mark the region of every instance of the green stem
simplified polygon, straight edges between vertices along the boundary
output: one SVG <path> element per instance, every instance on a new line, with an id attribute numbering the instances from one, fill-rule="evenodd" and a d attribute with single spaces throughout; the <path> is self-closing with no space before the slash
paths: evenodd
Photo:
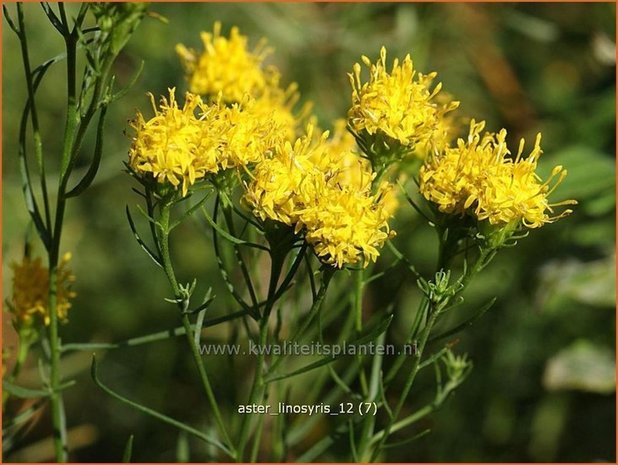
<path id="1" fill-rule="evenodd" d="M 57 245 L 55 245 L 50 257 L 49 270 L 49 310 L 50 322 L 49 326 L 50 358 L 50 381 L 51 394 L 50 398 L 51 404 L 51 413 L 53 425 L 53 432 L 55 457 L 57 462 L 66 462 L 68 453 L 66 427 L 64 409 L 62 395 L 59 387 L 61 382 L 60 365 L 60 357 L 61 351 L 58 330 L 57 299 L 57 267 L 58 261 L 56 251 Z"/>
<path id="2" fill-rule="evenodd" d="M 383 447 L 390 433 L 394 423 L 399 416 L 418 373 L 420 364 L 425 346 L 432 328 L 440 312 L 430 308 L 430 312 L 428 320 L 423 330 L 416 353 L 414 355 L 413 364 L 411 368 L 403 390 L 391 418 L 388 422 L 383 435 L 373 453 L 370 461 L 375 460 Z"/>
<path id="3" fill-rule="evenodd" d="M 287 251 L 279 253 L 271 250 L 271 269 L 269 282 L 267 299 L 264 310 L 259 321 L 260 331 L 257 359 L 254 378 L 249 397 L 249 403 L 253 404 L 262 400 L 266 393 L 266 388 L 264 383 L 265 347 L 268 341 L 268 321 L 276 300 L 277 285 L 283 268 Z M 242 418 L 239 436 L 237 461 L 242 462 L 246 445 L 249 437 L 250 416 L 246 415 Z M 254 448 L 260 448 L 258 443 Z M 258 437 L 262 432 L 258 431 Z"/>
<path id="4" fill-rule="evenodd" d="M 74 37 L 65 36 L 67 55 L 67 113 L 62 156 L 61 168 L 55 217 L 51 248 L 49 252 L 49 303 L 50 323 L 49 327 L 50 349 L 50 386 L 52 391 L 51 400 L 51 411 L 53 424 L 54 448 L 57 462 L 66 462 L 68 453 L 65 417 L 62 394 L 59 389 L 61 381 L 60 366 L 61 345 L 58 332 L 57 297 L 57 272 L 62 231 L 66 203 L 65 193 L 68 177 L 67 169 L 78 119 L 75 95 L 76 55 L 76 43 Z"/>
<path id="5" fill-rule="evenodd" d="M 248 289 L 251 300 L 253 306 L 254 312 L 259 313 L 259 304 L 251 277 L 241 252 L 237 244 L 233 245 L 235 255 L 238 263 L 241 269 L 242 274 Z M 227 226 L 232 236 L 236 236 L 234 221 L 232 214 L 232 210 L 229 205 L 224 204 L 223 211 Z"/>
<path id="6" fill-rule="evenodd" d="M 362 330 L 362 321 L 363 281 L 363 270 L 361 269 L 354 272 L 354 294 L 353 299 L 355 319 L 355 329 L 360 333 Z"/>
<path id="7" fill-rule="evenodd" d="M 386 442 L 394 427 L 420 368 L 423 353 L 431 331 L 442 309 L 446 307 L 447 303 L 445 301 L 440 308 L 433 308 L 425 295 L 419 309 L 419 316 L 428 311 L 428 318 L 421 335 L 414 358 L 413 364 L 405 384 L 404 388 L 392 415 L 382 433 L 377 446 L 374 450 L 371 460 L 375 460 Z M 466 289 L 472 278 L 484 268 L 494 256 L 496 251 L 492 249 L 482 249 L 473 266 L 467 270 L 465 274 L 460 281 L 460 287 L 456 294 L 460 294 Z M 392 368 L 387 376 L 387 382 L 391 380 L 400 369 L 405 359 L 400 357 Z M 415 321 L 413 328 L 416 328 L 419 321 Z"/>
<path id="8" fill-rule="evenodd" d="M 224 424 L 220 410 L 201 357 L 199 349 L 195 343 L 195 334 L 187 313 L 182 313 L 182 322 L 187 340 L 200 378 L 201 383 L 213 412 L 218 427 L 223 437 L 225 444 L 234 452 L 233 446 Z M 188 306 L 188 297 L 182 292 L 177 280 L 173 267 L 170 253 L 169 242 L 169 232 L 171 208 L 172 204 L 169 202 L 161 205 L 160 230 L 160 236 L 157 238 L 161 252 L 161 257 L 164 269 L 173 291 L 175 297 L 181 310 L 185 310 Z"/>
<path id="9" fill-rule="evenodd" d="M 422 321 L 428 309 L 429 301 L 424 294 L 420 303 L 412 325 L 408 333 L 409 335 L 406 344 L 410 344 L 414 342 Z M 384 380 L 385 385 L 388 385 L 395 377 L 408 356 L 403 351 L 397 358 L 389 370 Z"/>
<path id="10" fill-rule="evenodd" d="M 259 402 L 262 398 L 265 392 L 264 385 L 264 373 L 265 353 L 264 349 L 267 343 L 268 337 L 268 322 L 267 318 L 262 318 L 259 323 L 260 327 L 259 343 L 255 373 L 249 397 L 249 404 L 254 404 Z M 244 415 L 241 422 L 237 451 L 237 462 L 243 462 L 244 458 L 244 451 L 249 437 L 250 415 Z"/>
<path id="11" fill-rule="evenodd" d="M 258 419 L 257 431 L 255 437 L 253 441 L 253 445 L 250 457 L 250 462 L 254 464 L 257 460 L 259 454 L 264 420 L 265 416 L 261 415 Z"/>
<path id="12" fill-rule="evenodd" d="M 361 435 L 358 447 L 358 456 L 360 461 L 365 462 L 369 459 L 368 455 L 371 444 L 371 438 L 374 433 L 375 423 L 376 417 L 373 415 L 365 415 L 363 422 Z M 377 353 L 374 357 L 372 367 L 370 381 L 371 382 L 366 402 L 375 402 L 378 396 L 380 379 L 382 371 L 383 354 Z M 384 344 L 386 333 L 382 333 L 377 342 L 379 346 Z"/>
<path id="13" fill-rule="evenodd" d="M 51 410 L 54 432 L 54 447 L 57 462 L 66 462 L 68 451 L 65 418 L 62 394 L 59 389 L 61 381 L 60 366 L 61 345 L 58 332 L 57 297 L 57 275 L 61 238 L 66 204 L 65 193 L 68 176 L 64 168 L 64 162 L 71 152 L 72 144 L 77 123 L 77 111 L 75 97 L 75 80 L 76 68 L 75 43 L 66 38 L 67 52 L 67 68 L 68 92 L 67 115 L 62 157 L 61 178 L 58 187 L 58 192 L 53 232 L 52 230 L 51 248 L 48 252 L 49 260 L 49 303 L 50 323 L 49 327 L 50 349 L 50 386 L 52 391 L 51 400 Z"/>
<path id="14" fill-rule="evenodd" d="M 316 296 L 302 326 L 295 331 L 290 340 L 294 341 L 299 339 L 299 337 L 305 333 L 314 319 L 318 315 L 327 292 L 330 282 L 334 274 L 334 269 L 330 268 L 325 268 L 322 274 L 322 281 L 320 287 Z M 281 355 L 273 360 L 270 367 L 269 373 L 274 373 L 278 367 L 283 361 L 284 357 Z"/>
<path id="15" fill-rule="evenodd" d="M 232 452 L 234 454 L 233 446 L 224 424 L 222 417 L 215 395 L 213 391 L 198 348 L 194 339 L 194 332 L 189 319 L 188 315 L 184 314 L 182 318 L 182 322 L 185 329 L 185 333 L 197 368 L 202 385 L 205 391 L 215 417 L 215 420 L 220 430 L 226 445 Z"/>
<path id="16" fill-rule="evenodd" d="M 355 329 L 359 335 L 362 331 L 363 323 L 362 315 L 363 307 L 362 309 L 364 286 L 364 270 L 360 269 L 355 272 L 354 281 L 353 311 L 355 315 Z M 357 354 L 357 361 L 358 359 L 360 369 L 359 374 L 361 389 L 363 396 L 366 397 L 368 390 L 368 386 L 365 371 L 362 364 L 362 356 Z"/>

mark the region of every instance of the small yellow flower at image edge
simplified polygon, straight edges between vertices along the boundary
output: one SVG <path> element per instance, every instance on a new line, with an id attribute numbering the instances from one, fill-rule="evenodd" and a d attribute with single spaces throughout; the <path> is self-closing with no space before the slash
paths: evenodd
<path id="1" fill-rule="evenodd" d="M 10 265 L 13 271 L 12 290 L 12 296 L 7 301 L 9 311 L 13 316 L 16 327 L 24 327 L 31 326 L 39 317 L 46 326 L 50 324 L 49 305 L 49 271 L 47 267 L 43 266 L 41 258 L 24 257 L 20 263 L 14 262 Z M 68 311 L 71 307 L 71 300 L 76 297 L 76 293 L 71 288 L 76 278 L 68 267 L 71 257 L 71 253 L 65 253 L 59 264 L 57 272 L 57 312 L 59 321 L 66 321 L 68 317 Z"/>
<path id="2" fill-rule="evenodd" d="M 511 158 L 506 143 L 506 129 L 496 133 L 481 134 L 486 122 L 476 122 L 472 120 L 467 140 L 459 139 L 456 146 L 448 148 L 441 154 L 428 158 L 419 173 L 421 194 L 428 200 L 436 204 L 442 213 L 463 215 L 471 214 L 481 221 L 487 219 L 491 225 L 498 225 L 520 223 L 529 228 L 537 228 L 570 214 L 573 210 L 567 209 L 552 217 L 553 207 L 577 204 L 573 199 L 555 203 L 550 203 L 548 197 L 565 178 L 567 171 L 561 166 L 554 167 L 551 176 L 544 183 L 536 173 L 537 164 L 542 151 L 540 145 L 541 135 L 537 135 L 534 147 L 528 157 L 522 158 L 524 139 L 520 141 L 518 152 L 515 158 Z"/>

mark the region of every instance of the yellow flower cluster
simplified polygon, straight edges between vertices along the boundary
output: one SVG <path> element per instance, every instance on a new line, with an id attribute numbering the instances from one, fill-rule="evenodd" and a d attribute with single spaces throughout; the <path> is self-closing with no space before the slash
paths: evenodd
<path id="1" fill-rule="evenodd" d="M 485 122 L 476 123 L 472 120 L 468 140 L 458 139 L 456 147 L 446 149 L 443 154 L 429 158 L 420 171 L 420 191 L 425 198 L 437 204 L 440 211 L 452 214 L 472 214 L 479 220 L 488 220 L 491 225 L 522 224 L 531 228 L 539 227 L 571 213 L 569 209 L 556 216 L 551 216 L 547 213 L 553 213 L 552 207 L 560 205 L 575 204 L 573 200 L 550 205 L 548 197 L 568 173 L 561 165 L 555 167 L 550 178 L 544 183 L 535 172 L 538 159 L 542 152 L 540 146 L 540 133 L 537 137 L 534 148 L 527 158 L 522 158 L 524 143 L 522 138 L 517 155 L 514 159 L 509 157 L 510 153 L 505 142 L 506 132 L 503 128 L 498 134 L 488 133 L 481 135 Z"/>
<path id="2" fill-rule="evenodd" d="M 204 49 L 201 54 L 178 43 L 176 50 L 184 69 L 190 92 L 213 99 L 220 99 L 226 103 L 243 103 L 248 95 L 257 101 L 256 110 L 272 119 L 287 131 L 289 140 L 294 140 L 299 125 L 307 115 L 310 106 L 304 106 L 296 116 L 293 110 L 299 99 L 296 82 L 285 88 L 280 87 L 280 73 L 275 66 L 264 67 L 264 60 L 272 51 L 263 39 L 253 51 L 248 50 L 248 40 L 246 36 L 241 35 L 237 27 L 233 27 L 228 38 L 221 35 L 221 23 L 215 22 L 213 33 L 202 32 L 201 37 Z"/>
<path id="3" fill-rule="evenodd" d="M 426 144 L 431 142 L 434 138 L 443 139 L 443 129 L 439 126 L 445 114 L 458 106 L 459 102 L 448 101 L 439 104 L 434 101 L 441 88 L 441 84 L 437 84 L 432 91 L 431 86 L 436 76 L 436 72 L 425 75 L 416 72 L 409 54 L 401 63 L 395 58 L 390 74 L 387 70 L 386 59 L 386 49 L 382 47 L 379 60 L 373 65 L 368 57 L 363 56 L 362 60 L 370 71 L 369 82 L 361 83 L 361 65 L 357 62 L 349 76 L 352 88 L 352 106 L 349 111 L 348 118 L 351 129 L 358 134 L 365 132 L 370 135 L 384 135 L 411 149 L 419 142 Z"/>
<path id="4" fill-rule="evenodd" d="M 275 220 L 294 227 L 296 232 L 303 231 L 308 242 L 322 261 L 340 268 L 347 264 L 362 262 L 365 266 L 379 255 L 378 249 L 389 236 L 388 219 L 390 215 L 385 207 L 383 191 L 375 195 L 371 191 L 371 182 L 374 176 L 360 157 L 349 152 L 342 152 L 333 149 L 339 142 L 328 141 L 328 132 L 324 132 L 320 137 L 314 137 L 313 129 L 310 125 L 306 135 L 292 143 L 286 142 L 277 147 L 272 157 L 264 159 L 256 165 L 244 198 L 256 216 L 264 220 Z M 356 163 L 351 161 L 355 155 Z"/>
<path id="5" fill-rule="evenodd" d="M 296 139 L 299 128 L 308 117 L 311 109 L 311 103 L 308 102 L 297 111 L 293 110 L 300 98 L 297 83 L 292 83 L 285 89 L 278 87 L 278 77 L 272 85 L 264 89 L 262 93 L 255 97 L 254 113 L 259 117 L 263 117 L 272 119 L 273 123 L 284 130 L 288 141 L 292 141 Z"/>
<path id="6" fill-rule="evenodd" d="M 216 97 L 221 93 L 224 102 L 240 102 L 247 94 L 255 96 L 263 92 L 273 78 L 274 69 L 263 69 L 263 60 L 271 53 L 271 49 L 266 46 L 265 41 L 261 41 L 253 51 L 249 51 L 247 47 L 248 38 L 240 34 L 237 26 L 231 29 L 229 38 L 221 36 L 221 22 L 215 22 L 213 33 L 207 32 L 201 32 L 201 39 L 205 50 L 201 54 L 180 44 L 175 47 L 187 76 L 190 91 L 196 94 Z"/>
<path id="7" fill-rule="evenodd" d="M 8 302 L 8 307 L 14 318 L 16 325 L 23 326 L 30 326 L 37 318 L 41 318 L 46 325 L 50 324 L 49 303 L 49 269 L 43 266 L 40 258 L 32 259 L 25 256 L 21 263 L 14 262 L 10 265 L 13 270 L 13 288 L 12 297 Z M 71 290 L 71 285 L 76 279 L 67 266 L 72 254 L 66 253 L 62 258 L 57 271 L 57 300 L 56 309 L 59 320 L 66 320 L 71 304 L 70 300 L 76 296 L 75 292 Z"/>
<path id="8" fill-rule="evenodd" d="M 247 98 L 242 104 L 225 105 L 220 102 L 205 104 L 200 97 L 190 93 L 186 94 L 184 106 L 180 108 L 175 98 L 175 89 L 169 89 L 169 101 L 162 97 L 159 110 L 150 94 L 154 116 L 147 121 L 139 111 L 131 125 L 136 132 L 129 153 L 129 165 L 134 172 L 140 175 L 150 175 L 160 183 L 168 183 L 176 188 L 181 187 L 182 195 L 186 197 L 189 187 L 208 174 L 232 167 L 240 167 L 256 162 L 266 155 L 284 133 L 273 118 L 251 99 Z"/>
<path id="9" fill-rule="evenodd" d="M 324 170 L 331 166 L 338 166 L 336 178 L 337 183 L 359 191 L 368 191 L 372 189 L 375 175 L 372 171 L 371 163 L 368 159 L 360 156 L 355 138 L 347 129 L 347 122 L 343 119 L 339 119 L 334 122 L 332 135 L 326 142 L 326 150 L 322 157 L 321 161 L 316 160 Z M 397 191 L 388 181 L 381 181 L 379 188 L 381 195 L 381 202 L 387 217 L 392 217 L 399 206 Z"/>
<path id="10" fill-rule="evenodd" d="M 432 132 L 423 132 L 418 139 L 414 147 L 414 153 L 419 159 L 423 160 L 430 156 L 436 155 L 441 153 L 454 142 L 460 130 L 460 118 L 454 116 L 454 112 L 446 112 L 437 118 Z M 452 96 L 442 90 L 435 98 L 436 104 L 445 109 L 452 100 Z"/>

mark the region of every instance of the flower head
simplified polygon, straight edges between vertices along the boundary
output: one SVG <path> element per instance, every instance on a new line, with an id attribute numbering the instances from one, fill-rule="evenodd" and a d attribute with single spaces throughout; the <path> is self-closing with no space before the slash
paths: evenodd
<path id="1" fill-rule="evenodd" d="M 357 62 L 353 68 L 353 73 L 349 74 L 352 90 L 352 106 L 349 111 L 348 118 L 351 129 L 361 137 L 381 136 L 385 138 L 388 146 L 395 142 L 408 149 L 413 149 L 415 144 L 421 141 L 428 142 L 439 129 L 440 120 L 445 114 L 458 106 L 458 102 L 448 101 L 439 105 L 435 100 L 441 88 L 441 83 L 432 88 L 436 73 L 424 75 L 415 71 L 411 57 L 407 55 L 401 64 L 396 58 L 389 73 L 386 64 L 386 49 L 382 47 L 379 60 L 373 65 L 366 55 L 361 58 L 370 71 L 369 81 L 362 83 L 361 78 L 361 65 Z"/>
<path id="2" fill-rule="evenodd" d="M 313 127 L 309 126 L 307 135 L 296 140 L 293 144 L 288 141 L 281 143 L 275 150 L 272 157 L 264 159 L 254 167 L 252 173 L 253 179 L 248 185 L 245 200 L 256 216 L 263 220 L 270 219 L 292 226 L 298 223 L 300 213 L 307 205 L 312 203 L 323 189 L 326 182 L 326 174 L 315 162 L 315 154 L 324 150 L 326 139 L 329 133 L 323 133 L 317 140 L 313 140 Z"/>
<path id="3" fill-rule="evenodd" d="M 7 301 L 9 310 L 13 316 L 14 324 L 19 327 L 31 326 L 37 318 L 47 325 L 50 323 L 49 304 L 49 269 L 43 266 L 40 258 L 32 259 L 26 256 L 21 263 L 14 262 L 10 265 L 13 270 L 13 290 L 11 299 Z M 71 253 L 66 253 L 60 262 L 57 271 L 57 282 L 56 309 L 59 320 L 66 320 L 71 304 L 70 300 L 76 296 L 75 292 L 71 290 L 71 285 L 76 280 L 67 265 L 71 258 Z"/>
<path id="4" fill-rule="evenodd" d="M 175 89 L 169 89 L 169 101 L 163 97 L 158 110 L 151 95 L 155 116 L 147 121 L 140 112 L 131 124 L 136 133 L 129 154 L 129 165 L 134 172 L 141 176 L 149 175 L 160 183 L 172 185 L 175 189 L 180 188 L 184 198 L 191 186 L 208 175 L 233 167 L 242 167 L 260 160 L 281 140 L 286 137 L 285 128 L 253 99 L 247 96 L 241 103 L 226 105 L 219 101 L 204 104 L 199 96 L 187 92 L 184 106 L 180 109 L 175 98 Z"/>
<path id="5" fill-rule="evenodd" d="M 263 61 L 271 53 L 271 49 L 266 46 L 265 41 L 261 41 L 253 51 L 248 50 L 248 40 L 246 36 L 241 35 L 237 26 L 231 29 L 229 39 L 221 35 L 221 22 L 216 22 L 212 33 L 203 31 L 201 35 L 204 51 L 199 53 L 180 44 L 175 47 L 186 73 L 190 91 L 196 94 L 217 97 L 220 93 L 224 102 L 239 102 L 247 95 L 255 96 L 263 91 L 269 84 L 273 77 L 274 70 L 263 68 Z"/>
<path id="6" fill-rule="evenodd" d="M 328 131 L 317 137 L 313 137 L 313 129 L 310 125 L 306 135 L 296 140 L 293 144 L 286 142 L 278 147 L 271 158 L 265 158 L 254 167 L 252 180 L 247 186 L 245 200 L 255 215 L 263 220 L 274 220 L 293 227 L 297 234 L 301 232 L 322 261 L 340 268 L 347 264 L 355 264 L 361 261 L 366 265 L 380 254 L 378 250 L 389 236 L 388 220 L 390 215 L 385 206 L 383 193 L 371 194 L 371 182 L 375 176 L 368 167 L 366 161 L 349 151 L 334 151 L 336 144 L 328 140 Z"/>
<path id="7" fill-rule="evenodd" d="M 366 267 L 370 261 L 375 261 L 379 255 L 379 249 L 394 232 L 390 231 L 388 224 L 389 215 L 382 195 L 372 195 L 370 192 L 344 188 L 334 185 L 327 185 L 315 202 L 302 212 L 300 218 L 306 231 L 305 236 L 307 241 L 313 248 L 317 256 L 324 262 L 340 268 L 347 264 L 356 264 L 360 262 Z"/>
<path id="8" fill-rule="evenodd" d="M 233 27 L 228 38 L 221 35 L 221 25 L 218 21 L 214 27 L 214 33 L 201 33 L 204 51 L 200 54 L 180 44 L 175 47 L 184 67 L 191 92 L 198 94 L 210 101 L 216 101 L 228 104 L 243 104 L 252 98 L 258 103 L 253 109 L 254 115 L 268 118 L 286 131 L 287 138 L 292 142 L 296 139 L 298 130 L 304 123 L 310 110 L 311 104 L 307 103 L 297 110 L 294 109 L 300 98 L 297 83 L 292 83 L 286 87 L 280 86 L 281 74 L 275 66 L 264 66 L 264 60 L 272 51 L 263 39 L 253 51 L 248 50 L 247 37 L 240 34 L 237 27 Z"/>
<path id="9" fill-rule="evenodd" d="M 130 125 L 136 131 L 129 153 L 129 165 L 133 171 L 139 174 L 149 174 L 160 183 L 168 183 L 175 187 L 181 186 L 183 197 L 187 192 L 189 187 L 208 173 L 217 171 L 217 148 L 208 134 L 212 130 L 195 115 L 198 108 L 204 112 L 208 112 L 199 96 L 190 93 L 186 94 L 184 106 L 180 109 L 175 98 L 175 89 L 169 89 L 169 102 L 165 97 L 161 97 L 160 110 L 156 105 L 152 94 L 150 96 L 154 113 L 154 117 L 146 121 L 140 111 Z"/>
<path id="10" fill-rule="evenodd" d="M 273 149 L 288 137 L 287 128 L 276 116 L 276 110 L 264 108 L 260 102 L 248 97 L 241 102 L 226 106 L 219 103 L 215 111 L 205 116 L 202 120 L 202 124 L 211 128 L 218 138 L 216 142 L 219 157 L 217 163 L 221 169 L 233 167 L 243 167 L 251 163 L 255 163 L 270 155 Z"/>
<path id="11" fill-rule="evenodd" d="M 461 118 L 454 116 L 455 111 L 445 111 L 437 120 L 431 131 L 427 131 L 421 134 L 416 143 L 414 149 L 414 155 L 419 159 L 423 160 L 430 156 L 434 156 L 441 153 L 454 142 L 461 129 Z M 452 100 L 452 96 L 445 92 L 441 92 L 435 96 L 435 102 L 439 108 L 446 109 Z"/>
<path id="12" fill-rule="evenodd" d="M 569 214 L 571 210 L 566 210 L 555 216 L 550 216 L 553 211 L 551 207 L 576 203 L 572 200 L 553 204 L 549 203 L 548 197 L 568 173 L 561 165 L 555 167 L 550 178 L 544 183 L 535 172 L 541 151 L 539 133 L 532 151 L 527 158 L 522 158 L 524 143 L 522 138 L 517 155 L 514 159 L 509 157 L 510 153 L 505 142 L 507 132 L 503 129 L 498 134 L 488 133 L 481 135 L 485 122 L 476 123 L 473 119 L 467 141 L 459 139 L 456 147 L 446 149 L 442 155 L 430 157 L 420 171 L 420 190 L 425 198 L 437 204 L 440 211 L 451 214 L 471 214 L 479 220 L 488 220 L 491 225 L 506 225 L 520 222 L 527 227 L 536 228 Z"/>
<path id="13" fill-rule="evenodd" d="M 272 81 L 270 85 L 264 88 L 262 92 L 254 96 L 255 100 L 254 113 L 258 118 L 265 118 L 285 132 L 285 136 L 291 143 L 297 138 L 299 130 L 304 124 L 308 118 L 312 106 L 311 102 L 307 102 L 299 108 L 295 108 L 300 100 L 300 96 L 297 83 L 292 83 L 285 88 L 279 87 L 279 80 L 277 71 L 277 78 Z"/>

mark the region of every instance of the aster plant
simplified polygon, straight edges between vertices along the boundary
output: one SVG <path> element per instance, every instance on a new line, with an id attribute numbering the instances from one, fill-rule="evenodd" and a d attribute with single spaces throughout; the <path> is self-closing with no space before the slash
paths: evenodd
<path id="1" fill-rule="evenodd" d="M 16 362 L 3 381 L 3 407 L 11 400 L 41 398 L 49 402 L 53 427 L 54 456 L 57 462 L 67 462 L 69 450 L 62 392 L 74 382 L 62 379 L 60 323 L 66 323 L 75 293 L 71 288 L 75 277 L 67 266 L 72 254 L 62 251 L 62 233 L 65 215 L 71 199 L 82 194 L 94 182 L 102 156 L 105 119 L 109 106 L 123 94 L 114 84 L 113 65 L 146 12 L 144 4 L 82 4 L 74 11 L 68 11 L 63 3 L 52 5 L 42 1 L 42 7 L 51 28 L 55 29 L 64 44 L 64 52 L 35 66 L 31 61 L 29 33 L 23 3 L 16 3 L 14 12 L 3 4 L 4 19 L 19 40 L 27 95 L 19 130 L 19 158 L 24 198 L 31 222 L 31 227 L 44 250 L 46 261 L 34 256 L 34 238 L 28 233 L 22 261 L 13 263 L 12 295 L 7 299 L 7 307 L 19 339 Z M 37 110 L 37 90 L 50 68 L 64 66 L 66 70 L 66 107 L 60 153 L 54 153 L 45 146 Z M 38 389 L 27 389 L 15 383 L 22 367 L 35 343 L 44 350 L 39 362 L 42 386 Z M 13 417 L 9 416 L 3 427 L 3 452 L 10 451 L 28 419 L 33 418 L 45 404 L 40 403 Z M 85 136 L 96 119 L 96 142 L 93 154 L 87 154 L 82 146 Z M 80 177 L 74 168 L 79 161 L 89 167 Z M 51 186 L 57 186 L 57 191 L 52 193 Z M 83 60 L 84 66 L 77 65 Z"/>
<path id="2" fill-rule="evenodd" d="M 226 36 L 217 22 L 212 31 L 201 33 L 202 51 L 179 44 L 176 49 L 184 74 L 184 83 L 172 82 L 166 96 L 149 95 L 152 111 L 137 113 L 130 123 L 130 146 L 125 170 L 135 180 L 137 197 L 126 209 L 128 223 L 138 243 L 166 277 L 170 287 L 162 297 L 174 307 L 180 325 L 170 331 L 110 344 L 72 344 L 71 349 L 108 349 L 153 342 L 172 336 L 183 336 L 207 410 L 208 426 L 198 427 L 156 411 L 109 386 L 99 375 L 95 358 L 92 364 L 92 379 L 107 395 L 203 443 L 207 461 L 315 461 L 337 447 L 351 462 L 387 461 L 389 451 L 425 433 L 414 430 L 420 420 L 440 408 L 471 372 L 472 364 L 466 354 L 456 354 L 448 338 L 470 325 L 471 319 L 444 331 L 439 324 L 462 302 L 467 285 L 485 269 L 501 248 L 513 246 L 531 231 L 569 215 L 573 200 L 554 202 L 548 198 L 567 174 L 559 165 L 545 182 L 535 173 L 541 151 L 539 134 L 530 154 L 525 157 L 523 139 L 514 157 L 506 142 L 506 131 L 484 132 L 485 122 L 471 121 L 467 138 L 459 138 L 461 117 L 455 116 L 459 103 L 443 90 L 435 72 L 423 74 L 416 69 L 410 55 L 388 64 L 386 48 L 382 48 L 375 64 L 366 56 L 352 66 L 350 105 L 347 117 L 331 123 L 332 130 L 321 129 L 309 103 L 301 106 L 297 84 L 285 84 L 279 70 L 265 61 L 273 51 L 263 39 L 254 48 L 235 26 Z M 201 352 L 201 336 L 223 327 L 232 328 L 229 341 L 241 340 L 260 348 L 245 369 L 225 372 L 231 383 L 248 378 L 230 395 L 236 404 L 261 405 L 290 397 L 298 376 L 309 375 L 313 383 L 301 393 L 303 404 L 338 405 L 338 418 L 315 438 L 320 415 L 239 415 L 212 382 L 213 371 Z M 328 354 L 304 363 L 289 355 L 264 350 L 274 344 L 331 343 L 359 348 L 370 343 L 381 347 L 392 338 L 392 320 L 406 318 L 394 305 L 368 316 L 362 308 L 368 285 L 395 269 L 402 279 L 417 282 L 420 299 L 404 335 L 405 345 L 415 350 L 386 358 L 381 351 L 369 354 L 358 351 L 343 361 L 343 354 Z M 44 270 L 38 262 L 26 261 L 16 271 L 13 313 L 17 321 L 28 321 L 35 315 L 54 325 L 69 306 L 71 274 L 63 268 Z M 213 296 L 210 285 L 203 296 L 196 293 L 205 275 L 183 283 L 175 271 L 183 266 L 174 253 L 175 229 L 180 225 L 203 230 L 203 240 L 212 250 L 228 296 Z M 437 264 L 431 275 L 420 275 L 412 258 L 396 248 L 396 216 L 407 207 L 435 229 L 438 239 Z M 64 296 L 61 306 L 48 307 L 45 298 L 21 297 L 30 284 L 17 276 L 27 267 L 36 268 L 32 279 L 57 283 L 53 296 Z M 404 411 L 420 373 L 435 371 L 435 396 L 411 413 Z M 212 302 L 226 302 L 224 313 L 212 317 Z M 491 308 L 494 298 L 479 309 L 473 320 Z M 379 263 L 392 256 L 390 266 Z"/>
<path id="3" fill-rule="evenodd" d="M 180 318 L 215 425 L 208 435 L 172 418 L 165 417 L 109 389 L 92 371 L 98 384 L 110 394 L 137 409 L 150 414 L 214 446 L 212 458 L 241 461 L 261 459 L 310 461 L 320 458 L 334 443 L 347 442 L 351 461 L 385 460 L 393 436 L 409 429 L 422 418 L 441 406 L 470 373 L 472 364 L 465 354 L 456 355 L 445 339 L 468 325 L 468 321 L 440 335 L 434 328 L 459 303 L 469 282 L 487 266 L 500 249 L 514 244 L 529 231 L 568 215 L 571 209 L 555 213 L 554 208 L 574 201 L 552 203 L 547 198 L 567 173 L 561 166 L 555 168 L 551 179 L 543 182 L 534 171 L 541 152 L 539 135 L 530 156 L 523 157 L 523 140 L 514 158 L 506 145 L 506 132 L 482 133 L 486 123 L 471 121 L 468 139 L 456 139 L 461 119 L 453 116 L 459 104 L 436 83 L 437 73 L 422 74 L 415 69 L 410 55 L 388 67 L 385 47 L 376 63 L 361 57 L 370 74 L 365 81 L 361 64 L 355 64 L 349 76 L 352 89 L 348 119 L 333 122 L 333 132 L 319 129 L 308 105 L 296 110 L 299 97 L 295 83 L 282 89 L 280 71 L 263 63 L 272 51 L 263 39 L 254 50 L 235 27 L 226 38 L 217 22 L 212 33 L 202 33 L 203 52 L 177 45 L 188 88 L 181 107 L 172 88 L 149 120 L 139 112 L 132 124 L 134 131 L 127 168 L 142 187 L 143 208 L 150 230 L 149 239 L 140 233 L 130 212 L 129 221 L 139 243 L 167 275 Z M 258 405 L 283 394 L 296 376 L 313 372 L 317 382 L 309 398 L 352 399 L 376 413 L 352 415 L 303 451 L 299 444 L 316 418 L 275 419 L 271 450 L 264 440 L 265 416 L 224 414 L 199 351 L 200 335 L 213 325 L 232 324 L 260 347 L 282 342 L 295 343 L 317 338 L 323 343 L 328 330 L 338 342 L 385 344 L 391 320 L 398 317 L 390 308 L 367 321 L 362 308 L 367 284 L 380 277 L 374 266 L 387 247 L 394 256 L 396 265 L 403 265 L 409 278 L 417 281 L 422 297 L 405 340 L 416 349 L 387 360 L 381 355 L 355 355 L 350 366 L 335 365 L 338 357 L 325 357 L 299 367 L 290 356 L 257 354 L 252 367 L 252 381 L 240 404 Z M 174 227 L 194 216 L 206 227 L 222 277 L 238 309 L 209 320 L 204 317 L 212 301 L 210 293 L 194 304 L 195 282 L 184 284 L 177 281 L 170 243 Z M 439 257 L 434 276 L 423 277 L 391 241 L 397 235 L 391 225 L 403 200 L 436 229 L 439 241 Z M 431 366 L 436 373 L 436 394 L 434 400 L 410 415 L 401 415 L 418 374 Z M 479 310 L 478 316 L 488 310 L 493 300 Z M 397 380 L 403 386 L 392 395 Z M 404 174 L 403 164 L 413 167 Z"/>

